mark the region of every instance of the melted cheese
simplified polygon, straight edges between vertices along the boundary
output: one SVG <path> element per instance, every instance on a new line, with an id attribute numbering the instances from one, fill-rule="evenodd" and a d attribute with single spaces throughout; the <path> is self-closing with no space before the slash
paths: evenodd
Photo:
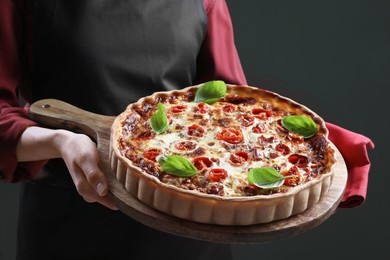
<path id="1" fill-rule="evenodd" d="M 243 195 L 242 187 L 247 185 L 247 175 L 251 168 L 271 167 L 278 166 L 281 173 L 286 172 L 293 166 L 288 160 L 288 156 L 292 154 L 303 154 L 309 158 L 312 152 L 309 146 L 305 143 L 296 143 L 286 140 L 286 136 L 277 131 L 277 121 L 281 116 L 272 116 L 266 119 L 259 118 L 255 117 L 254 123 L 246 127 L 241 124 L 239 120 L 240 115 L 250 115 L 252 106 L 244 107 L 246 106 L 235 105 L 235 111 L 231 113 L 223 114 L 222 107 L 227 104 L 222 102 L 217 102 L 212 105 L 205 105 L 209 108 L 206 114 L 196 113 L 197 103 L 184 103 L 187 107 L 185 111 L 180 113 L 167 113 L 171 119 L 171 123 L 167 131 L 161 134 L 157 134 L 153 139 L 142 142 L 138 151 L 140 154 L 147 149 L 153 147 L 159 147 L 166 155 L 178 154 L 187 157 L 190 161 L 197 156 L 189 155 L 199 147 L 204 148 L 204 154 L 200 155 L 215 159 L 211 168 L 224 168 L 228 173 L 228 178 L 220 181 L 224 186 L 225 196 L 238 196 Z M 236 145 L 227 143 L 222 140 L 217 140 L 216 136 L 225 126 L 220 124 L 218 120 L 227 118 L 229 127 L 234 127 L 242 132 L 243 136 L 243 141 Z M 229 159 L 232 153 L 239 151 L 247 151 L 251 156 L 254 148 L 258 150 L 259 159 L 253 161 L 252 159 L 240 166 L 234 166 L 229 163 Z M 187 133 L 189 127 L 194 124 L 201 126 L 205 131 L 204 135 L 200 137 L 189 136 Z M 189 150 L 181 150 L 176 148 L 175 144 L 178 142 L 189 142 L 196 144 L 194 148 Z M 291 153 L 283 155 L 275 149 L 280 142 L 289 147 Z M 254 133 L 252 129 L 258 124 L 263 124 L 266 130 L 262 133 Z M 307 177 L 307 172 L 299 167 L 299 173 L 301 176 L 301 183 Z M 259 141 L 260 137 L 271 140 L 262 146 Z M 177 104 L 165 104 L 167 112 Z M 183 179 L 181 178 L 176 178 L 178 186 Z"/>

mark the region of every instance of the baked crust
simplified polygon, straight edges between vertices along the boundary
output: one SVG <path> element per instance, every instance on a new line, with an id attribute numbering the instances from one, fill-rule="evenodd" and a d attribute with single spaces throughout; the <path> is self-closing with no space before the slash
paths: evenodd
<path id="1" fill-rule="evenodd" d="M 227 85 L 227 95 L 236 95 L 240 97 L 250 97 L 267 101 L 272 106 L 293 114 L 305 114 L 311 117 L 319 127 L 318 135 L 323 136 L 327 141 L 325 158 L 326 164 L 324 170 L 319 176 L 297 186 L 284 193 L 278 193 L 267 195 L 245 196 L 237 196 L 227 197 L 211 194 L 201 193 L 195 190 L 187 190 L 162 182 L 157 178 L 147 173 L 122 154 L 120 141 L 122 137 L 123 122 L 133 113 L 147 107 L 154 106 L 162 100 L 173 99 L 180 97 L 186 97 L 189 101 L 193 100 L 196 90 L 202 85 L 197 85 L 180 90 L 157 92 L 150 96 L 142 98 L 137 102 L 129 105 L 124 112 L 117 117 L 112 125 L 110 145 L 110 158 L 111 166 L 114 171 L 119 182 L 123 184 L 129 194 L 137 198 L 144 203 L 167 214 L 188 220 L 203 223 L 223 225 L 249 225 L 269 222 L 290 217 L 303 211 L 317 203 L 322 196 L 327 193 L 332 182 L 333 174 L 332 167 L 335 163 L 334 152 L 328 139 L 328 132 L 324 120 L 308 108 L 290 99 L 269 91 L 249 86 Z"/>

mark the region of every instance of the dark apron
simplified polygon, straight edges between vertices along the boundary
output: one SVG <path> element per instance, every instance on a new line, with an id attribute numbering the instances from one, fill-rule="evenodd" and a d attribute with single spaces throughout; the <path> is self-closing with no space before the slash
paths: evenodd
<path id="1" fill-rule="evenodd" d="M 182 88 L 193 84 L 196 73 L 196 60 L 206 29 L 207 19 L 202 0 L 37 0 L 35 9 L 34 40 L 34 65 L 32 95 L 34 101 L 45 98 L 54 98 L 59 99 L 91 112 L 108 115 L 118 115 L 128 104 L 156 91 Z M 231 258 L 229 246 L 182 238 L 154 230 L 136 222 L 119 211 L 112 211 L 98 204 L 86 203 L 76 191 L 62 160 L 51 160 L 40 175 L 38 180 L 23 183 L 22 187 L 18 233 L 18 259 L 227 259 Z"/>

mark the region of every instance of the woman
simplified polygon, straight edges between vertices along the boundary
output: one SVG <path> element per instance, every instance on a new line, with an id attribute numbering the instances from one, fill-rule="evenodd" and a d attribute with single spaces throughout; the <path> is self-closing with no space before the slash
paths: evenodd
<path id="1" fill-rule="evenodd" d="M 108 115 L 118 115 L 128 104 L 156 91 L 180 88 L 215 79 L 220 79 L 233 84 L 247 84 L 234 44 L 232 26 L 225 0 L 188 0 L 184 1 L 166 0 L 119 1 L 105 0 L 3 0 L 0 12 L 0 142 L 0 172 L 4 181 L 11 182 L 22 181 L 18 235 L 18 259 L 148 259 L 154 257 L 170 259 L 231 259 L 229 245 L 207 243 L 169 235 L 144 226 L 115 210 L 116 206 L 107 196 L 107 181 L 98 167 L 98 155 L 95 144 L 86 136 L 63 130 L 54 130 L 41 127 L 28 118 L 27 108 L 19 107 L 20 97 L 29 103 L 46 98 L 56 98 L 91 112 Z"/>

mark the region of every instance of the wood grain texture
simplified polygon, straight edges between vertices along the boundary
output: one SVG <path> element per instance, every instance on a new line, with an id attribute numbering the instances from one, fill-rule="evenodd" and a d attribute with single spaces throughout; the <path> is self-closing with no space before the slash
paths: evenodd
<path id="1" fill-rule="evenodd" d="M 337 209 L 343 195 L 348 175 L 346 165 L 339 151 L 335 147 L 337 163 L 334 168 L 335 172 L 332 184 L 327 194 L 323 196 L 317 204 L 301 213 L 285 219 L 263 224 L 244 226 L 221 226 L 197 223 L 170 216 L 145 205 L 126 191 L 122 184 L 118 182 L 110 167 L 109 160 L 109 148 L 110 130 L 114 117 L 100 115 L 85 111 L 61 101 L 52 99 L 36 101 L 30 108 L 30 115 L 32 119 L 41 124 L 53 128 L 62 128 L 88 135 L 96 141 L 100 155 L 100 168 L 106 175 L 109 181 L 109 189 L 111 194 L 115 199 L 120 210 L 130 217 L 150 227 L 173 234 L 190 238 L 221 243 L 257 243 L 271 241 L 297 235 L 316 227 L 328 219 Z"/>

